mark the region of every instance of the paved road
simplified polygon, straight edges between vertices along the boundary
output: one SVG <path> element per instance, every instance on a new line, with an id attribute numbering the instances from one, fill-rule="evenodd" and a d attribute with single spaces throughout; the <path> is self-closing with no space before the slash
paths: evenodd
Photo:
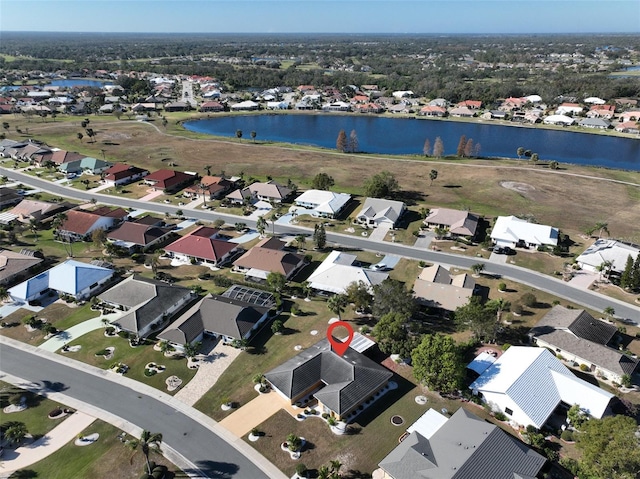
<path id="1" fill-rule="evenodd" d="M 436 262 L 468 269 L 475 263 L 485 263 L 485 273 L 499 276 L 519 282 L 575 302 L 589 308 L 601 311 L 608 306 L 614 307 L 617 317 L 630 319 L 640 323 L 640 308 L 595 292 L 577 288 L 553 277 L 508 264 L 497 264 L 486 260 L 447 253 L 430 251 L 419 248 L 384 242 L 372 242 L 365 238 L 335 233 L 329 228 L 327 232 L 327 241 L 357 249 L 378 251 L 383 254 L 393 254 L 430 262 Z M 123 197 L 83 191 L 66 187 L 9 169 L 0 168 L 0 174 L 54 194 L 88 201 L 94 198 L 103 203 L 129 208 L 142 209 L 162 214 L 168 212 L 174 214 L 180 208 L 189 216 L 200 220 L 211 221 L 220 218 L 232 224 L 239 222 L 255 227 L 255 221 L 248 218 L 203 210 L 190 210 L 160 203 L 144 202 Z M 310 229 L 289 225 L 275 224 L 275 232 L 281 234 L 311 233 Z"/>
<path id="2" fill-rule="evenodd" d="M 96 374 L 92 374 L 51 359 L 46 353 L 31 352 L 17 348 L 3 342 L 0 352 L 0 367 L 3 372 L 40 384 L 46 389 L 62 392 L 68 396 L 106 411 L 147 430 L 163 433 L 163 442 L 189 460 L 201 471 L 211 478 L 266 479 L 270 477 L 237 449 L 229 444 L 229 438 L 219 436 L 203 425 L 197 420 L 163 400 L 164 393 L 160 399 L 113 381 L 107 380 L 100 375 L 113 374 L 105 371 Z"/>

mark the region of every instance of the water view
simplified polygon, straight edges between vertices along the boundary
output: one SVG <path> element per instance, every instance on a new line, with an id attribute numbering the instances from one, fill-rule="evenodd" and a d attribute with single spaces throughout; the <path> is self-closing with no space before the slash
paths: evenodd
<path id="1" fill-rule="evenodd" d="M 265 114 L 261 115 L 235 115 L 187 122 L 183 125 L 190 131 L 235 138 L 237 130 L 242 130 L 244 138 L 250 138 L 250 131 L 256 131 L 257 139 L 315 146 L 334 149 L 339 131 L 344 128 L 348 137 L 352 130 L 356 130 L 359 146 L 358 151 L 369 153 L 402 155 L 421 154 L 426 138 L 433 145 L 437 136 L 442 139 L 446 155 L 455 154 L 461 134 L 473 140 L 474 144 L 481 143 L 480 155 L 486 157 L 500 157 L 517 158 L 516 149 L 521 146 L 539 154 L 540 161 L 551 160 L 568 163 L 632 170 L 640 170 L 640 139 L 616 137 L 594 134 L 536 128 L 502 126 L 485 122 L 472 123 L 449 121 L 345 115 L 316 114 L 300 115 Z"/>

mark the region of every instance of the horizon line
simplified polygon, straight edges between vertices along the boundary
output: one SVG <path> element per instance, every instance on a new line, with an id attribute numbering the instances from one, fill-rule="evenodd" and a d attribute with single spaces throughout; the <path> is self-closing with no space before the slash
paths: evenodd
<path id="1" fill-rule="evenodd" d="M 113 34 L 144 35 L 150 34 L 157 35 L 267 35 L 275 36 L 282 35 L 298 35 L 303 36 L 322 35 L 357 36 L 376 35 L 389 35 L 406 36 L 410 35 L 421 36 L 486 36 L 490 37 L 501 36 L 526 36 L 533 35 L 556 36 L 565 36 L 572 35 L 576 36 L 599 35 L 620 35 L 625 36 L 634 35 L 638 35 L 640 32 L 593 31 L 589 32 L 508 32 L 495 33 L 481 32 L 319 32 L 209 32 L 203 31 L 181 32 L 151 31 L 144 32 L 136 31 L 56 31 L 34 30 L 0 30 L 0 35 L 4 33 L 45 34 L 94 34 L 98 35 Z"/>

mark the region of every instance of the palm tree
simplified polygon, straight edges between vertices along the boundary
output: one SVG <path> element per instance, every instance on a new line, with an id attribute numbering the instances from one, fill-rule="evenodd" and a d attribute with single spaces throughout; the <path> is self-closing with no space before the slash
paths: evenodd
<path id="1" fill-rule="evenodd" d="M 9 294 L 7 289 L 3 286 L 0 286 L 0 303 L 10 298 L 10 294 Z"/>
<path id="2" fill-rule="evenodd" d="M 614 316 L 615 314 L 615 310 L 612 306 L 608 306 L 603 309 L 603 313 L 609 317 L 610 318 Z"/>
<path id="3" fill-rule="evenodd" d="M 79 139 L 82 143 L 82 140 L 84 136 L 81 132 L 78 132 L 77 135 L 78 141 Z"/>
<path id="4" fill-rule="evenodd" d="M 287 447 L 292 451 L 297 451 L 301 448 L 302 443 L 301 439 L 297 436 L 295 434 L 291 433 L 286 437 Z"/>
<path id="5" fill-rule="evenodd" d="M 345 294 L 336 294 L 330 298 L 327 302 L 327 306 L 331 312 L 337 315 L 339 320 L 341 319 L 341 313 L 343 313 L 348 303 L 348 300 Z"/>
<path id="6" fill-rule="evenodd" d="M 203 198 L 203 207 L 206 207 L 206 199 L 207 185 L 203 183 L 200 183 L 198 186 L 202 194 Z"/>
<path id="7" fill-rule="evenodd" d="M 208 176 L 212 175 L 211 174 L 211 170 L 212 166 L 211 165 L 207 165 L 203 168 L 207 175 Z"/>
<path id="8" fill-rule="evenodd" d="M 493 309 L 494 307 L 496 310 L 496 322 L 499 323 L 501 322 L 501 318 L 503 311 L 508 310 L 511 306 L 510 302 L 503 298 L 498 298 L 489 302 L 487 306 Z"/>
<path id="9" fill-rule="evenodd" d="M 610 272 L 612 265 L 612 261 L 610 261 L 606 260 L 596 267 L 596 271 L 600 272 L 599 273 L 600 278 L 598 279 L 602 280 L 603 273 L 606 278 Z"/>
<path id="10" fill-rule="evenodd" d="M 437 170 L 433 169 L 432 169 L 429 174 L 430 182 L 430 186 L 431 186 L 434 180 L 437 179 L 438 174 Z"/>
<path id="11" fill-rule="evenodd" d="M 342 463 L 338 460 L 330 460 L 330 468 L 332 475 L 339 476 L 339 470 L 342 466 Z"/>
<path id="12" fill-rule="evenodd" d="M 306 298 L 308 299 L 311 293 L 312 289 L 310 283 L 307 281 L 305 281 L 301 283 L 301 289 Z"/>
<path id="13" fill-rule="evenodd" d="M 149 459 L 149 454 L 152 452 L 161 453 L 160 444 L 162 441 L 162 433 L 152 433 L 146 430 L 143 430 L 139 439 L 135 440 L 129 441 L 129 445 L 135 452 L 139 447 L 145 458 L 147 468 L 147 472 L 150 476 L 152 473 L 151 465 Z M 130 460 L 133 461 L 133 455 Z"/>
<path id="14" fill-rule="evenodd" d="M 184 353 L 187 358 L 194 358 L 199 352 L 202 345 L 202 342 L 198 341 L 198 342 L 192 344 L 190 343 L 185 344 L 183 350 L 184 348 Z"/>
<path id="15" fill-rule="evenodd" d="M 610 233 L 608 229 L 608 223 L 604 222 L 596 222 L 594 230 L 599 230 L 599 234 L 598 238 L 602 238 L 602 233 L 605 232 L 609 237 Z"/>
<path id="16" fill-rule="evenodd" d="M 160 252 L 156 252 L 148 257 L 148 265 L 151 267 L 154 277 L 157 275 L 159 264 Z"/>
<path id="17" fill-rule="evenodd" d="M 473 265 L 472 265 L 471 269 L 474 275 L 479 276 L 481 272 L 485 269 L 485 265 L 482 263 L 477 263 Z"/>
<path id="18" fill-rule="evenodd" d="M 36 242 L 38 238 L 38 231 L 40 227 L 40 221 L 35 218 L 31 218 L 29 221 L 29 228 L 32 233 L 34 235 Z"/>
<path id="19" fill-rule="evenodd" d="M 306 242 L 306 238 L 305 235 L 301 234 L 300 234 L 295 237 L 295 240 L 298 246 L 298 249 L 304 249 L 304 246 Z"/>
<path id="20" fill-rule="evenodd" d="M 19 443 L 25 438 L 28 433 L 27 427 L 23 422 L 15 421 L 11 421 L 3 424 L 4 432 L 4 436 L 10 443 L 15 444 Z"/>
<path id="21" fill-rule="evenodd" d="M 319 468 L 318 469 L 318 474 L 317 479 L 330 479 L 330 472 L 329 468 L 325 465 L 324 465 Z"/>
<path id="22" fill-rule="evenodd" d="M 57 213 L 52 222 L 53 229 L 56 237 L 60 241 L 65 245 L 65 251 L 68 256 L 72 257 L 72 243 L 71 238 L 67 235 L 62 235 L 61 233 L 62 227 L 68 218 L 66 213 Z"/>
<path id="23" fill-rule="evenodd" d="M 243 135 L 243 134 L 242 130 L 238 129 L 237 131 L 236 129 L 236 137 L 239 139 L 241 139 Z"/>
<path id="24" fill-rule="evenodd" d="M 264 236 L 264 233 L 267 227 L 267 222 L 263 216 L 260 216 L 257 221 L 256 224 L 256 228 L 260 235 L 260 236 Z"/>
<path id="25" fill-rule="evenodd" d="M 517 153 L 518 159 L 521 159 L 525 152 L 525 148 L 523 147 L 518 147 L 517 149 Z"/>
<path id="26" fill-rule="evenodd" d="M 255 143 L 255 139 L 257 135 L 256 131 L 251 131 L 250 134 L 251 137 L 254 143 Z"/>

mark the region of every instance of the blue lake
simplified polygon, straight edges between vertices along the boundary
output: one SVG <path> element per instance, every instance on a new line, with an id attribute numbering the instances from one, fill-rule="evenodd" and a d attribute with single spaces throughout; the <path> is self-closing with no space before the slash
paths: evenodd
<path id="1" fill-rule="evenodd" d="M 317 146 L 335 150 L 338 132 L 343 128 L 349 138 L 351 130 L 356 130 L 359 147 L 357 151 L 376 154 L 421 155 L 426 138 L 430 141 L 432 148 L 436 138 L 440 137 L 443 142 L 446 156 L 455 154 L 461 135 L 473 139 L 474 144 L 481 143 L 480 156 L 517 158 L 516 151 L 521 146 L 539 154 L 540 161 L 553 160 L 561 162 L 640 171 L 640 139 L 615 137 L 593 134 L 535 128 L 502 126 L 494 124 L 403 118 L 393 118 L 355 115 L 303 114 L 266 114 L 262 115 L 235 115 L 185 122 L 184 127 L 191 131 L 219 136 L 236 137 L 236 130 L 242 130 L 244 138 L 250 141 L 250 131 L 256 131 L 256 139 Z"/>

